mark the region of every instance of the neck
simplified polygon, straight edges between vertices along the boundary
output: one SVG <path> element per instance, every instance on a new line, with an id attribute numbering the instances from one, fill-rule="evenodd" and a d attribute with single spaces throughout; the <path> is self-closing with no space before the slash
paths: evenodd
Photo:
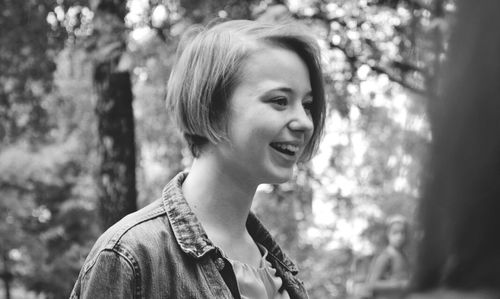
<path id="1" fill-rule="evenodd" d="M 235 173 L 223 167 L 208 155 L 204 156 L 202 156 L 194 160 L 188 175 L 184 182 L 182 187 L 183 193 L 192 210 L 202 224 L 210 239 L 217 243 L 226 240 L 234 240 L 241 239 L 246 233 L 246 220 L 251 208 L 252 202 L 257 186 L 247 182 L 243 178 L 239 178 L 233 174 Z"/>
<path id="2" fill-rule="evenodd" d="M 389 248 L 391 248 L 391 250 L 401 253 L 403 252 L 403 247 L 401 246 L 397 246 L 390 244 L 389 243 Z"/>

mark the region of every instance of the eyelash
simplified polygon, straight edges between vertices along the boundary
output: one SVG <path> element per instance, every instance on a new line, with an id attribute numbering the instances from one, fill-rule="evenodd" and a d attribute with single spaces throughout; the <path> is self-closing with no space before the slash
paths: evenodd
<path id="1" fill-rule="evenodd" d="M 310 112 L 312 111 L 313 103 L 314 102 L 306 102 L 302 104 L 305 110 L 309 111 Z"/>
<path id="2" fill-rule="evenodd" d="M 271 103 L 276 105 L 281 106 L 279 107 L 286 106 L 288 103 L 288 99 L 285 97 L 278 97 L 270 100 Z M 306 111 L 311 112 L 313 104 L 312 100 L 311 102 L 306 102 L 302 103 L 303 106 Z"/>
<path id="3" fill-rule="evenodd" d="M 284 106 L 288 104 L 288 102 L 287 98 L 283 97 L 279 97 L 271 99 L 271 103 L 281 106 Z"/>

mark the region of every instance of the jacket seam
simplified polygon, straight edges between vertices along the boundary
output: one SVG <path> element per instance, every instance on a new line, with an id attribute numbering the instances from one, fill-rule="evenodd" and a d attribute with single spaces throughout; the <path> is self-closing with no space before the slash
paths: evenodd
<path id="1" fill-rule="evenodd" d="M 161 206 L 156 209 L 140 218 L 128 225 L 114 233 L 113 235 L 107 243 L 106 247 L 104 248 L 110 249 L 114 248 L 119 245 L 120 241 L 127 232 L 136 226 L 144 222 L 151 220 L 167 213 L 165 211 Z"/>
<path id="2" fill-rule="evenodd" d="M 118 245 L 111 250 L 113 251 L 125 259 L 125 260 L 129 265 L 132 269 L 133 272 L 135 289 L 134 298 L 142 298 L 142 294 L 141 279 L 140 269 L 139 265 L 131 253 L 126 249 L 122 246 Z"/>
<path id="3" fill-rule="evenodd" d="M 87 276 L 89 272 L 95 265 L 100 255 L 104 253 L 105 252 L 111 252 L 116 254 L 120 257 L 124 259 L 132 270 L 134 278 L 134 282 L 135 288 L 134 298 L 140 298 L 142 290 L 141 291 L 140 282 L 140 273 L 138 265 L 137 264 L 137 268 L 133 265 L 137 263 L 135 263 L 130 260 L 127 256 L 128 256 L 135 261 L 131 255 L 127 253 L 125 249 L 122 249 L 126 252 L 122 254 L 122 253 L 118 251 L 113 248 L 103 248 L 96 256 L 89 265 L 85 268 L 84 272 L 83 277 Z"/>

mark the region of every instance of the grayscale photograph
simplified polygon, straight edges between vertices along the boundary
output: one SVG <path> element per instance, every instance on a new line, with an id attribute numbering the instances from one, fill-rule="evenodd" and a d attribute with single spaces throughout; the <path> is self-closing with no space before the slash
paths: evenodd
<path id="1" fill-rule="evenodd" d="M 500 0 L 0 0 L 0 299 L 500 299 L 500 176 Z"/>

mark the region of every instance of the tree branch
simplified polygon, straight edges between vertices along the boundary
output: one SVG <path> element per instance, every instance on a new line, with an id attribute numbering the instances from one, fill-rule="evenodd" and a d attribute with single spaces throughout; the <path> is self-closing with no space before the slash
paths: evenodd
<path id="1" fill-rule="evenodd" d="M 4 180 L 1 180 L 0 183 L 0 189 L 13 189 L 17 191 L 24 192 L 32 192 L 34 189 L 31 183 L 23 184 L 16 183 Z"/>
<path id="2" fill-rule="evenodd" d="M 368 65 L 369 65 L 372 70 L 379 74 L 383 74 L 388 76 L 389 80 L 400 85 L 401 86 L 415 93 L 423 96 L 427 96 L 428 94 L 426 90 L 417 87 L 412 85 L 407 81 L 397 77 L 387 70 L 381 67 L 380 66 L 367 64 Z"/>

